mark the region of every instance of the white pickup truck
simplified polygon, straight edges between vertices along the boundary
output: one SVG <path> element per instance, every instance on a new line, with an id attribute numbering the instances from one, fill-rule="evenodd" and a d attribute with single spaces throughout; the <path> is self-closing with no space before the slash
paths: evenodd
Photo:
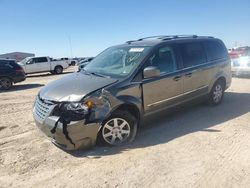
<path id="1" fill-rule="evenodd" d="M 62 60 L 61 61 L 55 60 L 49 57 L 29 57 L 27 58 L 26 58 L 20 62 L 18 64 L 22 66 L 26 74 L 36 73 L 45 72 L 50 72 L 53 74 L 60 74 L 64 71 L 62 70 L 65 69 L 69 67 L 68 63 L 66 61 Z"/>

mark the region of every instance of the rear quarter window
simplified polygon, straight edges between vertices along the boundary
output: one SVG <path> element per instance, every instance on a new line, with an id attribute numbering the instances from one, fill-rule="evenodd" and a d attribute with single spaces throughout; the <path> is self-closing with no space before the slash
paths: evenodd
<path id="1" fill-rule="evenodd" d="M 210 61 L 226 58 L 228 58 L 228 54 L 227 50 L 221 42 L 217 41 L 206 41 L 205 43 L 204 41 L 204 46 L 206 50 L 208 56 L 208 60 Z"/>
<path id="2" fill-rule="evenodd" d="M 46 57 L 43 57 L 39 58 L 35 58 L 32 60 L 36 63 L 43 63 L 48 62 L 48 61 Z"/>
<path id="3" fill-rule="evenodd" d="M 0 60 L 0 67 L 3 68 L 3 67 L 7 68 L 11 68 L 16 67 L 16 62 L 12 60 Z"/>

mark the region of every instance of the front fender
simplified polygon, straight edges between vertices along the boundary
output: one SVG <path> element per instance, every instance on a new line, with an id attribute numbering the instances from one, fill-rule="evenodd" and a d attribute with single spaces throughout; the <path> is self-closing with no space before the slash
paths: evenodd
<path id="1" fill-rule="evenodd" d="M 117 90 L 119 91 L 115 92 L 111 92 L 105 89 L 100 90 L 102 91 L 97 92 L 86 99 L 92 100 L 94 102 L 95 106 L 92 111 L 90 117 L 90 121 L 97 121 L 101 123 L 106 119 L 116 110 L 123 105 L 130 105 L 137 108 L 140 114 L 142 111 L 142 105 L 141 88 L 139 84 L 135 85 L 131 84 L 131 85 L 125 88 L 124 87 Z"/>

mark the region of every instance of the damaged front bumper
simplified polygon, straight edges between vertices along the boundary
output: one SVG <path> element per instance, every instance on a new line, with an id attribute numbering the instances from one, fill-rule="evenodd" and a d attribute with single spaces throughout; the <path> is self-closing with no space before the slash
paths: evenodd
<path id="1" fill-rule="evenodd" d="M 44 123 L 41 123 L 35 120 L 37 127 L 50 138 L 51 138 L 52 142 L 61 148 L 67 150 L 86 149 L 91 147 L 95 145 L 98 132 L 101 126 L 97 123 L 93 123 L 85 125 L 83 121 L 76 122 L 72 122 L 69 124 L 67 126 L 68 135 L 71 140 L 67 139 L 67 138 L 63 130 L 63 125 L 62 123 L 58 123 L 58 125 L 54 134 L 50 132 L 54 127 L 59 118 L 60 117 L 53 116 L 49 116 Z"/>
<path id="2" fill-rule="evenodd" d="M 67 150 L 85 149 L 91 147 L 95 145 L 98 132 L 101 127 L 100 123 L 86 123 L 85 119 L 78 121 L 72 121 L 66 124 L 63 123 L 58 116 L 53 116 L 52 112 L 56 105 L 51 104 L 46 104 L 37 99 L 33 109 L 33 115 L 36 124 L 38 128 L 50 138 L 51 138 L 52 142 L 61 148 Z"/>

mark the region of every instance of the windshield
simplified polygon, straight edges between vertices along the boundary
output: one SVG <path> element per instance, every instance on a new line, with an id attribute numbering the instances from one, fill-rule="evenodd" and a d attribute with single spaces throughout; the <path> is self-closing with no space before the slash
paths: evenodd
<path id="1" fill-rule="evenodd" d="M 151 47 L 146 46 L 136 46 L 130 47 L 132 46 L 127 46 L 125 47 L 112 47 L 107 49 L 92 60 L 89 64 L 85 66 L 84 70 L 88 72 L 97 73 L 104 75 L 122 77 L 126 76 L 132 72 L 137 67 L 140 62 L 145 56 Z"/>
<path id="2" fill-rule="evenodd" d="M 28 57 L 19 62 L 17 63 L 24 64 L 31 58 Z"/>

